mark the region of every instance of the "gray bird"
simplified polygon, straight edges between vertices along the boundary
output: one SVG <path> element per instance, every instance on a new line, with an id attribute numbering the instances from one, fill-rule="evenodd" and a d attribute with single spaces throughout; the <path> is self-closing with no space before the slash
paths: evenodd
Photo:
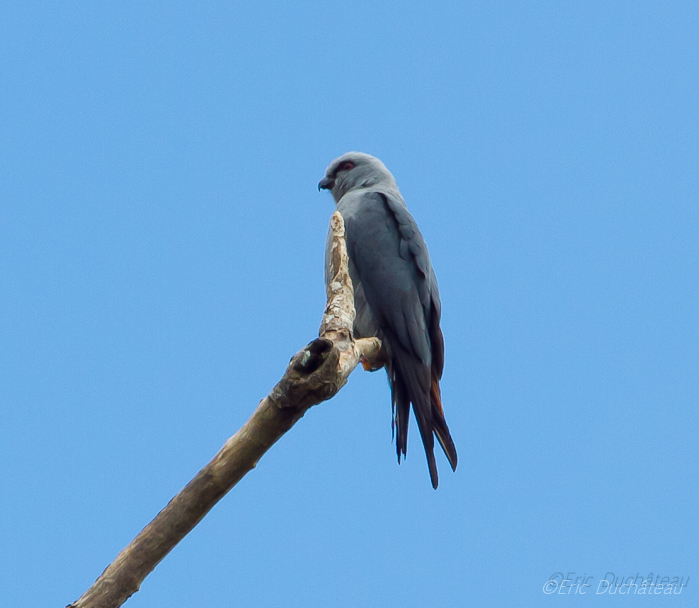
<path id="1" fill-rule="evenodd" d="M 434 434 L 439 441 L 454 471 L 457 465 L 457 452 L 444 417 L 439 384 L 444 364 L 444 344 L 440 324 L 441 306 L 437 283 L 426 245 L 415 221 L 409 212 L 393 176 L 379 159 L 365 153 L 349 152 L 333 161 L 327 168 L 325 176 L 318 184 L 319 189 L 330 190 L 345 223 L 350 273 L 354 288 L 356 315 L 354 326 L 354 337 L 378 337 L 382 341 L 385 363 L 392 394 L 393 415 L 398 463 L 406 455 L 410 404 L 412 404 L 426 453 L 432 485 L 436 489 L 439 483 L 434 454 Z M 329 248 L 326 252 L 326 271 L 330 252 Z"/>

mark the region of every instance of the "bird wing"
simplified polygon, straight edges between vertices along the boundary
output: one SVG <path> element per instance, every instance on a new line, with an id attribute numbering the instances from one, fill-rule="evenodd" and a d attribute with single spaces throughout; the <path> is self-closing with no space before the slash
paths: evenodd
<path id="1" fill-rule="evenodd" d="M 387 371 L 391 385 L 398 460 L 406 454 L 410 404 L 412 403 L 425 449 L 433 486 L 437 487 L 438 480 L 433 451 L 435 432 L 452 466 L 456 468 L 457 454 L 443 415 L 439 386 L 444 360 L 444 347 L 439 323 L 441 308 L 437 284 L 425 243 L 415 221 L 401 201 L 388 194 L 370 191 L 353 196 L 351 206 L 338 205 L 345 219 L 347 244 L 355 281 L 361 284 L 357 300 L 365 298 L 388 356 Z M 358 308 L 363 308 L 363 302 L 358 301 Z"/>

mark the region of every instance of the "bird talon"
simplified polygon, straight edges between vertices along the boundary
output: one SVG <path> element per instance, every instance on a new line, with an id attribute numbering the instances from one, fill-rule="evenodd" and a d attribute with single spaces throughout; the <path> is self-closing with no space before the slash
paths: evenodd
<path id="1" fill-rule="evenodd" d="M 378 371 L 384 367 L 384 363 L 382 359 L 371 360 L 365 357 L 361 357 L 360 359 L 362 366 L 365 371 L 374 372 Z"/>

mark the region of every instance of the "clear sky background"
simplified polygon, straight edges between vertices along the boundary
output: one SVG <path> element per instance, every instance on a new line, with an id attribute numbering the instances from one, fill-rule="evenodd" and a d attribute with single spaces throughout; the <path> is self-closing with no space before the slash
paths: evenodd
<path id="1" fill-rule="evenodd" d="M 315 188 L 330 160 L 350 149 L 373 153 L 392 170 L 430 248 L 442 295 L 446 358 L 442 397 L 461 461 L 455 475 L 439 454 L 440 488 L 432 490 L 416 427 L 412 424 L 407 461 L 398 467 L 391 435 L 390 396 L 385 374 L 357 371 L 335 399 L 313 409 L 153 572 L 127 606 L 380 607 L 699 605 L 698 510 L 699 294 L 699 6 L 696 2 L 596 1 L 360 2 L 349 3 L 3 2 L 0 20 L 0 603 L 3 608 L 63 606 L 79 597 L 118 553 L 242 424 L 283 373 L 290 356 L 316 336 L 324 304 L 323 249 L 333 200 Z M 691 578 L 679 597 L 594 595 L 607 573 Z M 555 572 L 593 577 L 585 596 L 544 595 L 544 583 Z"/>

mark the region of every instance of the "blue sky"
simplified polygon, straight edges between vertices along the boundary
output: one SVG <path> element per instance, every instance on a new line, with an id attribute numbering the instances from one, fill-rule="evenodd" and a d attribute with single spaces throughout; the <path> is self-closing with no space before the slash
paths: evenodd
<path id="1" fill-rule="evenodd" d="M 234 433 L 281 376 L 291 355 L 316 336 L 324 304 L 323 249 L 333 201 L 315 188 L 330 160 L 350 149 L 376 154 L 391 168 L 427 241 L 441 287 L 446 356 L 442 398 L 461 462 L 455 475 L 439 455 L 440 488 L 433 492 L 415 425 L 410 429 L 408 460 L 398 467 L 391 438 L 389 389 L 384 374 L 357 371 L 335 399 L 313 409 L 151 574 L 127 606 L 429 606 L 696 605 L 699 360 L 699 78 L 699 8 L 692 2 L 286 3 L 4 2 L 0 40 L 0 606 L 62 606 L 78 598 L 129 541 Z M 691 578 L 681 595 L 621 598 L 595 592 L 607 573 Z M 556 572 L 592 577 L 586 596 L 543 593 L 545 582 Z"/>

